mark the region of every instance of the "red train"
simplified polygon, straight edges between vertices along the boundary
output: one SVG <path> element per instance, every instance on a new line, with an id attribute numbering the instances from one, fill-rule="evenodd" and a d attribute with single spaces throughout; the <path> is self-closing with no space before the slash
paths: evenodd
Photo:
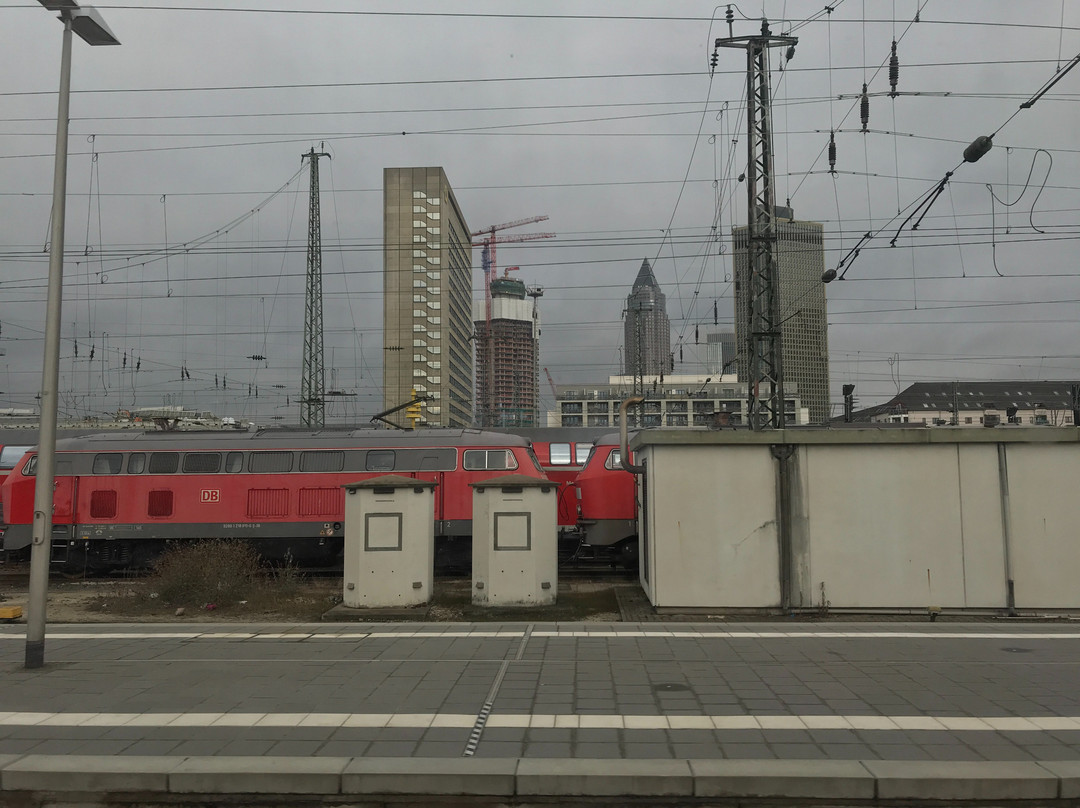
<path id="1" fill-rule="evenodd" d="M 613 563 L 628 568 L 636 568 L 638 561 L 637 524 L 637 497 L 635 476 L 620 466 L 620 437 L 618 433 L 611 433 L 597 438 L 584 466 L 577 476 L 575 484 L 577 499 L 577 525 L 582 537 L 583 550 L 604 556 Z"/>
<path id="2" fill-rule="evenodd" d="M 80 569 L 104 570 L 147 565 L 169 541 L 205 538 L 243 538 L 253 542 L 265 557 L 307 563 L 335 563 L 343 549 L 344 484 L 388 473 L 435 481 L 436 565 L 451 567 L 470 558 L 472 482 L 513 473 L 545 478 L 528 439 L 510 434 L 454 429 L 393 432 L 378 430 L 302 430 L 274 429 L 255 432 L 129 432 L 96 434 L 57 441 L 56 490 L 54 495 L 53 562 Z M 30 453 L 16 465 L 0 488 L 5 518 L 3 545 L 5 552 L 27 552 L 31 539 L 36 454 Z"/>

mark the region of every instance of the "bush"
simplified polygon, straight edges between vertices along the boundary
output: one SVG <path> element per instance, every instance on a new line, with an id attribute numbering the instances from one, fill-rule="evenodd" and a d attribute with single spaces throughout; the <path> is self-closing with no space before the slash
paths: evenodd
<path id="1" fill-rule="evenodd" d="M 163 600 L 171 605 L 203 607 L 209 604 L 219 607 L 233 605 L 247 598 L 266 581 L 267 575 L 259 555 L 251 545 L 244 542 L 219 540 L 204 540 L 170 547 L 160 556 L 151 579 L 151 584 Z"/>

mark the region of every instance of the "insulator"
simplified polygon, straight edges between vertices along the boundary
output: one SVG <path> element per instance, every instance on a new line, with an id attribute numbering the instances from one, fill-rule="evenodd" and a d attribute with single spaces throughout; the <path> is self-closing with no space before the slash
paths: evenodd
<path id="1" fill-rule="evenodd" d="M 891 53 L 889 63 L 889 69 L 890 97 L 896 97 L 899 71 L 899 65 L 897 53 L 897 44 L 894 39 L 891 46 Z"/>
<path id="2" fill-rule="evenodd" d="M 835 167 L 836 159 L 836 146 L 834 132 L 830 132 L 830 139 L 828 147 L 828 157 L 830 168 L 830 174 L 836 175 Z"/>
<path id="3" fill-rule="evenodd" d="M 714 299 L 713 313 L 714 321 L 714 325 L 718 325 L 718 303 Z"/>
<path id="4" fill-rule="evenodd" d="M 732 5 L 728 5 L 726 10 L 725 17 L 727 23 L 730 27 L 733 23 L 734 17 L 734 12 L 731 6 Z"/>
<path id="5" fill-rule="evenodd" d="M 715 70 L 718 65 L 718 52 L 714 50 L 710 59 L 710 66 L 712 70 Z"/>
<path id="6" fill-rule="evenodd" d="M 990 150 L 993 144 L 991 136 L 987 136 L 983 135 L 976 138 L 964 151 L 963 155 L 965 161 L 973 163 L 977 161 Z"/>
<path id="7" fill-rule="evenodd" d="M 90 350 L 89 359 L 93 360 L 95 353 L 95 346 L 92 345 Z"/>
<path id="8" fill-rule="evenodd" d="M 695 344 L 699 344 L 699 328 L 696 324 L 695 329 Z"/>
<path id="9" fill-rule="evenodd" d="M 126 351 L 123 355 L 122 362 L 122 369 L 126 368 L 128 359 L 128 358 Z"/>
<path id="10" fill-rule="evenodd" d="M 76 358 L 79 356 L 79 352 L 78 343 L 76 340 L 74 343 L 74 355 Z"/>
<path id="11" fill-rule="evenodd" d="M 867 94 L 867 84 L 863 82 L 860 103 L 860 109 L 862 128 L 862 132 L 864 133 L 868 131 L 869 112 L 869 98 Z"/>
<path id="12" fill-rule="evenodd" d="M 216 373 L 215 376 L 215 389 L 218 388 L 219 384 L 219 377 Z"/>
<path id="13" fill-rule="evenodd" d="M 136 362 L 136 372 L 140 371 L 141 365 L 141 357 L 139 357 Z"/>
<path id="14" fill-rule="evenodd" d="M 785 60 L 789 62 L 792 60 L 795 54 L 795 45 L 790 45 L 787 49 L 785 55 Z"/>

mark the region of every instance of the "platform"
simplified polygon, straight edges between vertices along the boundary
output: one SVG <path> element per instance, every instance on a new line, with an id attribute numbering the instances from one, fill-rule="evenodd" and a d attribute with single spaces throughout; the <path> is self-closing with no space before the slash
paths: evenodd
<path id="1" fill-rule="evenodd" d="M 583 804 L 633 795 L 678 805 L 759 797 L 856 801 L 861 804 L 941 800 L 1062 802 L 1080 798 L 1080 624 L 980 623 L 674 624 L 170 624 L 49 626 L 45 668 L 23 669 L 24 628 L 0 625 L 0 660 L 6 685 L 0 693 L 0 802 L 87 802 L 100 793 L 191 804 L 215 794 L 252 795 L 248 803 L 266 804 L 281 795 L 307 795 L 323 804 L 347 804 L 402 795 L 489 795 L 508 805 L 544 796 L 573 796 Z"/>

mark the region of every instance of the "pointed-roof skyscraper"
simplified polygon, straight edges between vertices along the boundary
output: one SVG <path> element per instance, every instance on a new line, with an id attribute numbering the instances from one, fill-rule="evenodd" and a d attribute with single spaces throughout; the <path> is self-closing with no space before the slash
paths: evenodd
<path id="1" fill-rule="evenodd" d="M 651 376 L 671 372 L 670 324 L 666 311 L 666 299 L 657 282 L 649 262 L 644 259 L 627 300 L 624 324 L 624 374 L 630 376 Z"/>

